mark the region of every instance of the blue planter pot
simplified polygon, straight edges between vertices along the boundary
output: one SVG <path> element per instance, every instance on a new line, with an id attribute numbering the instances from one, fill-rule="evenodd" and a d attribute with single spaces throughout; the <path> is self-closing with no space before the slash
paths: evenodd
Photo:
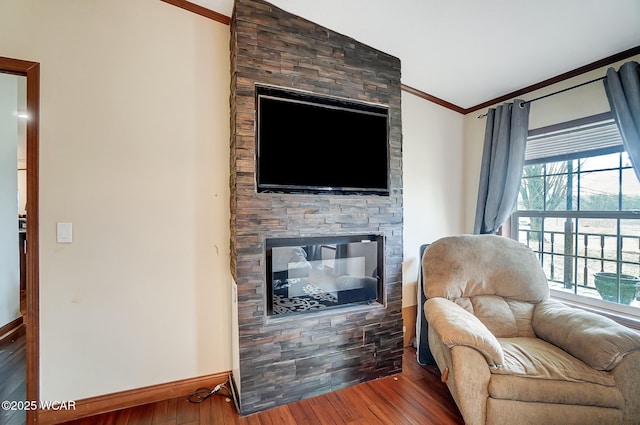
<path id="1" fill-rule="evenodd" d="M 600 295 L 603 300 L 617 303 L 617 292 L 618 276 L 616 273 L 600 272 L 596 272 L 594 276 L 595 285 Z M 620 274 L 620 303 L 628 305 L 635 299 L 640 282 L 640 278 L 630 275 Z"/>

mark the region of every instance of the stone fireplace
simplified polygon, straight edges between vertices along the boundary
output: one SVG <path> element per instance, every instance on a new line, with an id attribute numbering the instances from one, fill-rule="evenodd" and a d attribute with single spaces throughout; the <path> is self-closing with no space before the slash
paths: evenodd
<path id="1" fill-rule="evenodd" d="M 237 302 L 237 351 L 234 355 L 234 380 L 238 391 L 241 414 L 248 414 L 401 371 L 403 335 L 402 309 L 402 153 L 400 99 L 400 61 L 396 58 L 277 8 L 262 0 L 236 0 L 231 25 L 231 268 Z M 255 136 L 256 85 L 266 85 L 311 92 L 321 95 L 383 105 L 389 108 L 389 132 L 390 185 L 388 197 L 376 195 L 257 193 L 255 172 L 256 144 Z M 268 284 L 268 256 L 275 240 L 296 239 L 300 247 L 313 246 L 320 240 L 331 246 L 331 238 L 363 237 L 374 236 L 383 246 L 380 270 L 372 271 L 369 265 L 361 267 L 363 279 L 353 287 L 367 299 L 372 288 L 378 291 L 374 299 L 300 315 L 273 315 Z M 358 269 L 356 260 L 344 266 Z"/>

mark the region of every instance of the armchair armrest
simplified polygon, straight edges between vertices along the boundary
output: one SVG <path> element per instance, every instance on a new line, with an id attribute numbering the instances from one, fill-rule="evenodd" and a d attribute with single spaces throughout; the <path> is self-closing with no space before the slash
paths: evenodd
<path id="1" fill-rule="evenodd" d="M 555 345 L 586 363 L 597 370 L 610 371 L 628 354 L 640 349 L 640 333 L 630 329 L 606 317 L 579 309 L 567 306 L 557 301 L 549 299 L 538 304 L 534 310 L 532 320 L 532 326 L 537 336 Z"/>
<path id="2" fill-rule="evenodd" d="M 476 316 L 448 299 L 436 297 L 427 300 L 424 305 L 424 310 L 429 326 L 434 328 L 441 338 L 443 343 L 450 348 L 457 345 L 470 347 L 475 349 L 483 355 L 491 367 L 498 368 L 504 364 L 504 354 L 497 339 Z"/>

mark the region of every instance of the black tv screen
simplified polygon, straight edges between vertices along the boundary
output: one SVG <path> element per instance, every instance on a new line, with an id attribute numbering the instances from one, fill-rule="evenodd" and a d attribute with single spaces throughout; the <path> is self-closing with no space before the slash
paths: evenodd
<path id="1" fill-rule="evenodd" d="M 388 107 L 363 103 L 342 99 L 317 96 L 312 94 L 268 87 L 257 87 L 257 122 L 256 126 L 257 152 L 257 192 L 296 193 L 372 194 L 389 195 Z"/>

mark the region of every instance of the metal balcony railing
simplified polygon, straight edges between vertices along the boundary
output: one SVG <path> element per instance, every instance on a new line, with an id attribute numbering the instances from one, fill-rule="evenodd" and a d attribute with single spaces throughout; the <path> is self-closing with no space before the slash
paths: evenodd
<path id="1" fill-rule="evenodd" d="M 617 217 L 607 212 L 607 217 L 595 217 L 593 213 L 583 214 L 579 212 L 523 214 L 519 212 L 513 215 L 512 237 L 531 248 L 538 257 L 550 283 L 551 288 L 594 298 L 600 298 L 622 304 L 628 304 L 629 280 L 633 281 L 640 276 L 640 219 L 634 214 L 618 213 Z M 577 224 L 589 222 L 589 220 L 607 220 L 608 229 L 588 230 L 589 226 Z M 602 276 L 606 276 L 613 281 L 613 295 L 603 294 Z M 631 297 L 631 305 L 640 307 L 640 302 L 635 301 L 636 296 L 640 298 L 640 291 Z M 545 226 L 549 218 L 555 219 L 555 226 Z M 600 288 L 596 286 L 597 277 Z M 558 225 L 564 218 L 564 224 Z"/>

